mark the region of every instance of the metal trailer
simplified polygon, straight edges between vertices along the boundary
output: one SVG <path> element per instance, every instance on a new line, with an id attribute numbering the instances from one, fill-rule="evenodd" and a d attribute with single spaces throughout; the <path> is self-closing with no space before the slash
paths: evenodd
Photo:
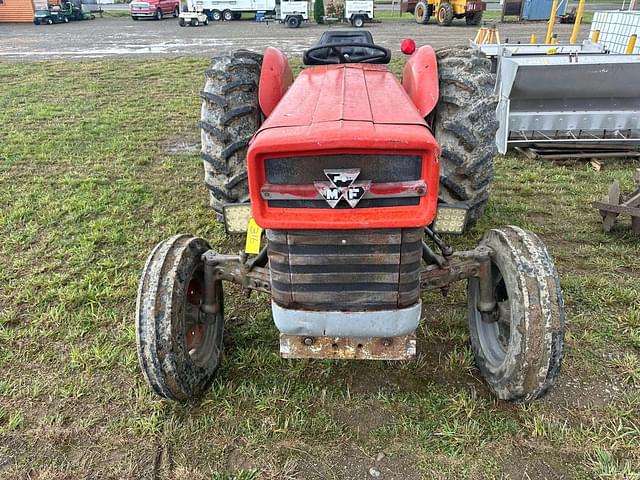
<path id="1" fill-rule="evenodd" d="M 276 18 L 282 23 L 291 28 L 298 28 L 303 21 L 309 21 L 308 9 L 309 3 L 307 0 L 282 0 L 276 7 Z"/>
<path id="2" fill-rule="evenodd" d="M 374 17 L 374 4 L 373 0 L 346 0 L 345 3 L 344 19 L 350 22 L 353 27 L 359 28 L 363 27 L 365 23 L 373 21 Z"/>
<path id="3" fill-rule="evenodd" d="M 496 137 L 497 149 L 503 154 L 511 147 L 574 145 L 572 146 L 615 145 L 626 148 L 640 146 L 640 90 L 637 83 L 640 78 L 640 56 L 593 53 L 588 54 L 574 53 L 559 55 L 508 55 L 508 49 L 504 49 L 498 59 L 498 69 L 495 91 L 499 98 L 497 113 L 499 127 Z"/>
<path id="4" fill-rule="evenodd" d="M 217 21 L 223 20 L 226 21 L 239 20 L 243 12 L 251 13 L 268 12 L 275 13 L 276 7 L 276 0 L 187 0 L 188 11 L 196 11 L 200 4 L 203 12 L 208 16 L 210 20 Z"/>

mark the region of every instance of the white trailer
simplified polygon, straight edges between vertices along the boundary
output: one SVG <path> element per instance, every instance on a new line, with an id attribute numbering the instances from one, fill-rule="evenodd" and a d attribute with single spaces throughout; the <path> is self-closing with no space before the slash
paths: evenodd
<path id="1" fill-rule="evenodd" d="M 345 9 L 344 18 L 351 23 L 353 27 L 359 28 L 363 27 L 365 22 L 371 22 L 374 17 L 374 0 L 345 0 Z"/>
<path id="2" fill-rule="evenodd" d="M 309 17 L 308 12 L 309 1 L 305 0 L 281 0 L 279 4 L 276 7 L 276 18 L 282 23 L 291 28 L 298 28 L 303 21 L 308 21 Z"/>
<path id="3" fill-rule="evenodd" d="M 264 13 L 275 14 L 276 6 L 276 0 L 187 0 L 188 10 L 194 10 L 197 4 L 201 3 L 203 12 L 212 20 L 216 21 L 225 20 L 225 21 L 240 20 L 242 13 Z"/>

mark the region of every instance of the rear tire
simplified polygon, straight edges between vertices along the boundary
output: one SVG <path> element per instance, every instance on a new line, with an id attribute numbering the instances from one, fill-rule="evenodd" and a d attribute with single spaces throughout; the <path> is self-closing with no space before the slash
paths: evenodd
<path id="1" fill-rule="evenodd" d="M 222 14 L 224 21 L 230 21 L 234 20 L 233 15 L 233 13 L 229 10 L 224 10 Z"/>
<path id="2" fill-rule="evenodd" d="M 425 1 L 421 0 L 416 5 L 414 10 L 414 14 L 416 23 L 421 24 L 427 24 L 430 18 L 429 11 L 429 7 Z"/>
<path id="3" fill-rule="evenodd" d="M 218 10 L 214 10 L 211 12 L 211 16 L 212 20 L 217 21 L 221 21 L 222 19 L 222 13 Z"/>
<path id="4" fill-rule="evenodd" d="M 465 20 L 467 25 L 474 26 L 480 25 L 480 24 L 482 20 L 483 13 L 481 10 L 480 12 L 476 12 L 465 15 Z"/>
<path id="5" fill-rule="evenodd" d="M 500 399 L 507 400 L 530 401 L 540 397 L 555 383 L 560 371 L 564 340 L 564 307 L 559 278 L 552 259 L 543 243 L 536 235 L 516 227 L 510 226 L 488 231 L 479 245 L 491 248 L 492 280 L 496 310 L 490 314 L 482 314 L 477 308 L 479 301 L 478 279 L 470 279 L 468 290 L 470 338 L 477 365 L 486 381 Z"/>
<path id="6" fill-rule="evenodd" d="M 178 24 L 179 22 L 179 26 L 184 27 L 186 26 L 186 22 L 184 18 L 180 18 Z"/>
<path id="7" fill-rule="evenodd" d="M 162 20 L 163 18 L 163 14 L 161 10 L 162 9 L 157 9 L 155 13 L 155 19 L 158 20 Z"/>
<path id="8" fill-rule="evenodd" d="M 436 53 L 438 61 L 440 95 L 433 122 L 435 136 L 441 146 L 440 198 L 449 204 L 464 203 L 469 209 L 466 229 L 473 227 L 482 215 L 489 197 L 491 184 L 494 176 L 493 160 L 497 153 L 495 137 L 498 126 L 495 112 L 497 105 L 497 99 L 493 91 L 496 77 L 490 73 L 491 63 L 468 47 L 439 49 Z"/>
<path id="9" fill-rule="evenodd" d="M 437 20 L 439 25 L 444 26 L 450 26 L 452 23 L 454 17 L 454 13 L 453 8 L 450 3 L 442 3 L 439 8 L 437 12 Z"/>
<path id="10" fill-rule="evenodd" d="M 358 15 L 354 17 L 352 21 L 352 26 L 356 28 L 362 28 L 364 25 L 365 21 L 363 16 Z"/>
<path id="11" fill-rule="evenodd" d="M 40 25 L 40 20 L 38 19 L 34 19 L 33 22 L 36 25 Z"/>
<path id="12" fill-rule="evenodd" d="M 249 198 L 247 178 L 246 154 L 249 142 L 261 123 L 261 115 L 258 103 L 258 87 L 262 62 L 262 55 L 246 50 L 239 50 L 232 54 L 214 57 L 205 75 L 206 81 L 202 92 L 201 127 L 201 155 L 203 159 L 205 174 L 205 183 L 210 193 L 210 205 L 217 213 L 218 219 L 222 219 L 222 208 L 224 204 L 247 202 Z"/>
<path id="13" fill-rule="evenodd" d="M 136 338 L 138 357 L 141 369 L 147 382 L 157 394 L 168 399 L 183 401 L 202 394 L 208 387 L 217 368 L 222 347 L 223 325 L 223 294 L 221 281 L 216 282 L 217 313 L 207 317 L 201 312 L 202 298 L 204 290 L 204 266 L 201 255 L 211 248 L 205 240 L 185 235 L 177 235 L 158 244 L 151 253 L 146 263 L 140 280 L 136 308 Z"/>
<path id="14" fill-rule="evenodd" d="M 176 18 L 179 16 L 179 7 L 176 7 L 173 12 L 173 17 Z"/>

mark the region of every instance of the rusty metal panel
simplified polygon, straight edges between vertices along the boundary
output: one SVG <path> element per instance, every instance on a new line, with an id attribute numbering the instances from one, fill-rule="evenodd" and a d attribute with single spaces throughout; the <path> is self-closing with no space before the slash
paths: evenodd
<path id="1" fill-rule="evenodd" d="M 375 337 L 311 337 L 286 335 L 282 334 L 280 338 L 280 353 L 283 358 L 350 359 L 373 360 L 410 360 L 414 358 L 416 353 L 416 342 L 415 335 L 383 338 Z"/>

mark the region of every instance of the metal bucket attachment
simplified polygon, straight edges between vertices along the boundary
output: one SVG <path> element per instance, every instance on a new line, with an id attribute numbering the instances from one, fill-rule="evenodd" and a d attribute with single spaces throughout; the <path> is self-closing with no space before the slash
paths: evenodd
<path id="1" fill-rule="evenodd" d="M 575 145 L 608 144 L 640 145 L 640 56 L 599 54 L 579 55 L 523 55 L 511 56 L 507 53 L 499 56 L 496 89 L 499 100 L 497 116 L 500 125 L 496 137 L 499 153 L 505 153 L 510 146 L 519 146 L 567 144 Z"/>
<path id="2" fill-rule="evenodd" d="M 470 48 L 478 50 L 484 55 L 489 58 L 501 56 L 507 56 L 511 57 L 515 56 L 548 55 L 550 50 L 554 50 L 554 55 L 576 55 L 606 53 L 605 48 L 601 45 L 594 43 L 589 40 L 584 40 L 582 44 L 560 45 L 554 44 L 481 44 L 470 41 Z"/>

